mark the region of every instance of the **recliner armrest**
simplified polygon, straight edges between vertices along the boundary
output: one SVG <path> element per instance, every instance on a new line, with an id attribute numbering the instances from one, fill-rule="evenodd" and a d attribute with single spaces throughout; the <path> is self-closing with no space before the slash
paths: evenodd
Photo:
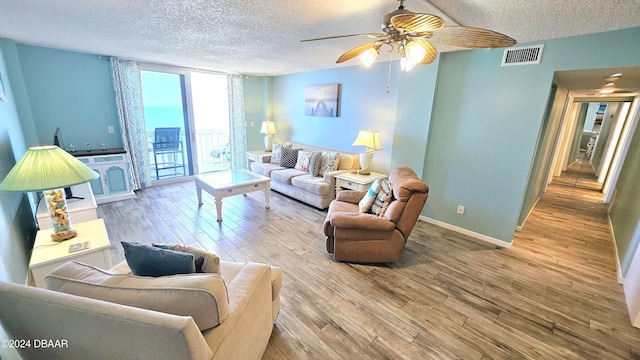
<path id="1" fill-rule="evenodd" d="M 360 229 L 369 230 L 390 231 L 395 229 L 395 224 L 387 219 L 376 215 L 364 213 L 357 213 L 337 212 L 332 214 L 329 221 L 331 225 L 337 228 Z"/>
<path id="2" fill-rule="evenodd" d="M 336 200 L 350 203 L 354 204 L 358 204 L 364 196 L 366 192 L 355 190 L 341 190 L 343 191 L 339 191 L 336 195 Z"/>

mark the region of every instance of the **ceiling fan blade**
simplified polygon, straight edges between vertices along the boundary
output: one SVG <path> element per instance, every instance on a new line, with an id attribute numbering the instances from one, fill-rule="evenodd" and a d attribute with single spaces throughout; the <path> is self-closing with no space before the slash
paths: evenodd
<path id="1" fill-rule="evenodd" d="M 300 42 L 306 42 L 322 40 L 341 38 L 349 37 L 362 36 L 367 36 L 371 38 L 385 38 L 389 35 L 382 33 L 363 33 L 359 34 L 351 34 L 341 35 L 329 36 L 317 38 L 315 38 L 300 40 Z"/>
<path id="2" fill-rule="evenodd" d="M 336 63 L 341 63 L 345 61 L 349 60 L 357 56 L 358 56 L 371 48 L 376 46 L 380 46 L 382 42 L 380 41 L 375 41 L 373 42 L 364 44 L 350 50 L 341 55 L 337 60 Z"/>
<path id="3" fill-rule="evenodd" d="M 418 14 L 402 14 L 396 15 L 391 18 L 391 24 L 397 29 L 405 29 L 410 32 L 432 31 L 440 28 L 444 26 L 443 20 L 439 17 L 435 15 L 416 13 Z"/>
<path id="4" fill-rule="evenodd" d="M 437 50 L 435 46 L 428 41 L 424 39 L 420 38 L 414 38 L 411 40 L 415 42 L 418 44 L 426 50 L 426 54 L 423 59 L 418 63 L 421 64 L 429 64 L 436 60 L 437 54 Z"/>
<path id="5" fill-rule="evenodd" d="M 516 40 L 500 33 L 485 29 L 472 27 L 456 26 L 446 26 L 432 32 L 431 41 L 442 44 L 468 48 L 497 48 L 510 47 L 516 44 Z"/>

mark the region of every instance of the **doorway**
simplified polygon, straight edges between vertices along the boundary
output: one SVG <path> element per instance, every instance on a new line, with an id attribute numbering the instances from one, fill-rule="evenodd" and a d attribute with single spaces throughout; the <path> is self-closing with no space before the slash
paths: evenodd
<path id="1" fill-rule="evenodd" d="M 605 102 L 583 101 L 576 99 L 572 106 L 574 110 L 565 121 L 563 134 L 567 134 L 565 138 L 560 140 L 554 161 L 555 165 L 550 182 L 556 184 L 606 193 L 609 189 L 604 188 L 605 181 L 610 178 L 612 167 L 617 161 L 617 150 L 620 146 L 620 141 L 624 135 L 623 130 L 629 118 L 631 101 L 613 101 Z"/>
<path id="2" fill-rule="evenodd" d="M 141 69 L 141 77 L 150 172 L 154 181 L 175 179 L 207 172 L 230 170 L 231 148 L 229 142 L 229 114 L 227 76 L 218 74 L 151 66 Z"/>

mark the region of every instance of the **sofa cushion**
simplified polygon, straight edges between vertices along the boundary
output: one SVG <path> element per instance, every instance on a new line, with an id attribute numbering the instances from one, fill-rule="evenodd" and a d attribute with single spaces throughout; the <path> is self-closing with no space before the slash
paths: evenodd
<path id="1" fill-rule="evenodd" d="M 322 153 L 320 152 L 313 152 L 309 163 L 308 172 L 313 176 L 319 176 L 320 167 L 322 158 Z"/>
<path id="2" fill-rule="evenodd" d="M 310 174 L 304 174 L 306 175 L 296 176 L 291 179 L 292 185 L 298 188 L 317 195 L 324 196 L 329 195 L 331 185 L 324 181 L 322 177 L 315 177 Z"/>
<path id="3" fill-rule="evenodd" d="M 298 153 L 297 160 L 294 168 L 300 170 L 307 172 L 309 172 L 309 167 L 311 159 L 314 153 L 314 152 L 310 151 L 306 151 L 300 150 Z"/>
<path id="4" fill-rule="evenodd" d="M 280 166 L 282 166 L 288 168 L 294 168 L 296 164 L 298 156 L 299 149 L 296 149 L 288 147 L 283 147 L 282 150 L 282 155 L 280 161 Z"/>
<path id="5" fill-rule="evenodd" d="M 365 213 L 369 212 L 373 204 L 380 189 L 380 181 L 376 179 L 372 184 L 364 196 L 360 201 L 358 205 L 360 213 Z"/>
<path id="6" fill-rule="evenodd" d="M 195 268 L 195 272 L 206 273 L 220 273 L 220 259 L 217 255 L 204 250 L 181 244 L 161 244 L 155 243 L 151 246 L 158 248 L 189 253 L 194 255 Z"/>
<path id="7" fill-rule="evenodd" d="M 284 169 L 280 170 L 276 170 L 272 171 L 271 176 L 272 180 L 283 184 L 292 185 L 292 178 L 299 176 L 306 175 L 307 173 L 301 170 L 291 169 Z"/>
<path id="8" fill-rule="evenodd" d="M 218 274 L 201 274 L 197 273 L 159 277 L 142 277 L 123 274 L 117 274 L 78 262 L 68 262 L 54 270 L 45 277 L 46 287 L 50 290 L 145 309 L 182 316 L 191 316 L 201 331 L 220 325 L 228 315 L 229 309 L 229 303 L 226 285 L 222 277 Z"/>
<path id="9" fill-rule="evenodd" d="M 279 170 L 286 169 L 278 164 L 280 163 L 268 163 L 252 162 L 251 165 L 251 170 L 261 175 L 268 177 L 270 177 L 272 171 L 275 170 Z"/>
<path id="10" fill-rule="evenodd" d="M 337 170 L 350 170 L 356 168 L 356 164 L 358 163 L 358 157 L 353 155 L 344 154 L 340 154 L 339 157 L 338 163 Z"/>
<path id="11" fill-rule="evenodd" d="M 322 151 L 322 158 L 320 168 L 319 175 L 322 176 L 326 173 L 331 172 L 336 170 L 338 165 L 339 153 L 330 151 Z"/>
<path id="12" fill-rule="evenodd" d="M 195 258 L 193 254 L 157 248 L 148 245 L 121 241 L 123 247 L 125 258 L 134 275 L 141 276 L 160 276 L 180 274 L 187 274 L 195 272 Z"/>
<path id="13" fill-rule="evenodd" d="M 373 203 L 371 207 L 371 213 L 380 216 L 384 215 L 392 199 L 392 190 L 391 185 L 388 179 L 381 179 L 380 182 L 379 190 Z"/>
<path id="14" fill-rule="evenodd" d="M 280 165 L 282 150 L 283 147 L 291 147 L 291 144 L 287 144 L 275 143 L 276 142 L 272 143 L 272 155 L 270 161 L 272 163 Z"/>

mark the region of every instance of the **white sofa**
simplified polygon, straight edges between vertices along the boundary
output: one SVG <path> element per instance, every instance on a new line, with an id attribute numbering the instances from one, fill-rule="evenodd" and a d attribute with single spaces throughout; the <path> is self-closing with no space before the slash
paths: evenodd
<path id="1" fill-rule="evenodd" d="M 320 209 L 326 209 L 329 205 L 336 195 L 335 188 L 335 175 L 355 169 L 359 169 L 359 154 L 291 142 L 286 142 L 295 148 L 307 151 L 313 151 L 317 152 L 328 151 L 338 152 L 340 157 L 337 171 L 327 173 L 322 176 L 314 176 L 305 171 L 292 168 L 287 168 L 271 162 L 271 155 L 259 157 L 259 161 L 251 163 L 251 170 L 262 175 L 271 178 L 271 189 L 311 205 Z"/>
<path id="2" fill-rule="evenodd" d="M 278 268 L 256 263 L 236 263 L 221 261 L 220 274 L 192 274 L 168 276 L 167 282 L 187 284 L 192 280 L 203 281 L 203 277 L 209 277 L 216 283 L 206 286 L 206 290 L 192 296 L 188 294 L 186 301 L 196 301 L 192 297 L 217 296 L 218 309 L 205 307 L 194 309 L 194 316 L 176 315 L 55 291 L 4 282 L 0 282 L 0 321 L 9 339 L 31 339 L 30 346 L 19 350 L 22 359 L 260 359 L 266 349 L 280 305 L 281 272 Z M 120 275 L 128 272 L 126 263 L 117 265 L 106 274 L 102 270 L 78 263 L 66 263 L 47 276 L 47 285 L 63 290 L 110 294 L 127 291 L 125 281 L 140 281 L 144 283 L 148 278 Z M 171 299 L 174 292 L 185 291 L 189 286 L 167 286 L 139 289 L 140 300 L 146 307 L 182 305 L 177 301 Z M 207 327 L 210 320 L 222 322 L 218 325 L 201 331 L 199 327 Z M 68 280 L 69 273 L 83 273 Z M 42 340 L 46 340 L 52 347 L 42 347 Z M 214 281 L 221 275 L 224 281 Z M 115 283 L 109 276 L 119 278 Z M 122 280 L 123 276 L 135 278 Z M 90 290 L 81 290 L 88 285 Z"/>

